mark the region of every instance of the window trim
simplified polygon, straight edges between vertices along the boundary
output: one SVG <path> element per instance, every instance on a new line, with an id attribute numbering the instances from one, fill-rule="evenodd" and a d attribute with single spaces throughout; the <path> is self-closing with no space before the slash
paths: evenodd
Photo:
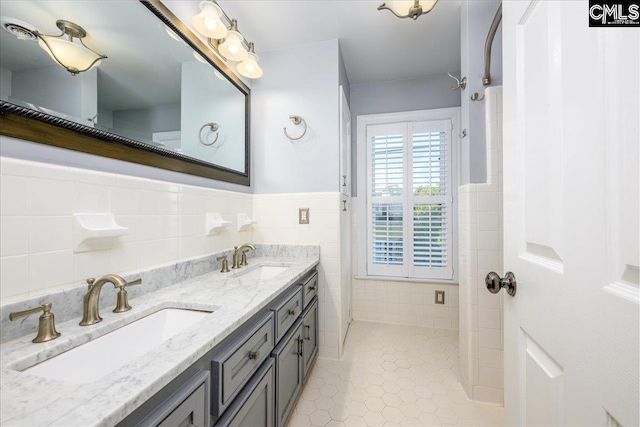
<path id="1" fill-rule="evenodd" d="M 366 131 L 368 126 L 410 122 L 450 120 L 453 128 L 451 132 L 451 187 L 452 205 L 451 220 L 452 228 L 451 233 L 452 237 L 451 256 L 453 274 L 451 279 L 425 278 L 411 278 L 409 279 L 428 281 L 432 280 L 440 282 L 458 283 L 458 207 L 457 188 L 461 179 L 460 150 L 461 138 L 459 137 L 461 124 L 461 111 L 460 107 L 364 115 L 359 115 L 356 120 L 357 124 L 357 240 L 358 247 L 357 270 L 357 276 L 377 276 L 368 271 L 367 225 L 368 199 L 369 198 L 367 172 L 367 144 Z M 406 277 L 378 276 L 382 280 L 407 279 Z"/>

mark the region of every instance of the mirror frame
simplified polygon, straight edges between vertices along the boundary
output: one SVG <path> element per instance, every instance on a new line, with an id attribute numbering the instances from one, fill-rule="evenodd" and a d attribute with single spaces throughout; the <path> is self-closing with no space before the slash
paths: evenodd
<path id="1" fill-rule="evenodd" d="M 0 101 L 0 134 L 15 138 L 130 162 L 213 179 L 246 186 L 250 186 L 250 90 L 238 76 L 198 37 L 159 0 L 140 0 L 150 11 L 212 65 L 216 69 L 224 74 L 227 78 L 245 97 L 245 169 L 244 173 L 193 158 L 165 149 L 157 147 L 81 124 L 29 109 L 4 101 Z"/>

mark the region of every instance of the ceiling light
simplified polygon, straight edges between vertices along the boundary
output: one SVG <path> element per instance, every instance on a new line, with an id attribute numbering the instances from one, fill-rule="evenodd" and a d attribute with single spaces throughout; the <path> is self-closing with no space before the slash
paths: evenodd
<path id="1" fill-rule="evenodd" d="M 245 77 L 254 79 L 259 78 L 263 75 L 263 70 L 259 67 L 258 62 L 258 56 L 254 52 L 254 47 L 253 43 L 249 43 L 248 57 L 237 66 L 237 69 L 240 74 Z"/>
<path id="2" fill-rule="evenodd" d="M 415 20 L 420 16 L 429 13 L 434 7 L 438 0 L 431 0 L 425 1 L 413 0 L 411 1 L 388 1 L 379 6 L 377 10 L 381 10 L 385 9 L 391 11 L 396 16 L 400 18 L 411 18 Z"/>
<path id="3" fill-rule="evenodd" d="M 219 45 L 218 49 L 221 55 L 222 55 L 227 59 L 234 61 L 243 61 L 248 57 L 248 53 L 245 49 L 242 43 L 244 38 L 237 30 L 237 24 L 236 20 L 232 20 L 232 23 L 227 35 L 223 43 Z"/>
<path id="4" fill-rule="evenodd" d="M 220 7 L 214 1 L 201 1 L 200 6 L 201 12 L 192 18 L 191 23 L 194 28 L 201 34 L 209 38 L 216 39 L 221 39 L 227 36 L 228 29 L 223 23 L 220 18 L 224 13 Z"/>
<path id="5" fill-rule="evenodd" d="M 2 27 L 6 30 L 20 39 L 25 40 L 38 40 L 38 44 L 44 51 L 48 53 L 53 60 L 73 75 L 87 71 L 99 65 L 102 59 L 106 59 L 108 57 L 92 50 L 84 44 L 83 39 L 87 36 L 87 32 L 80 26 L 70 21 L 60 20 L 56 21 L 57 27 L 63 32 L 59 35 L 49 35 L 43 34 L 28 24 L 6 17 L 2 17 Z"/>

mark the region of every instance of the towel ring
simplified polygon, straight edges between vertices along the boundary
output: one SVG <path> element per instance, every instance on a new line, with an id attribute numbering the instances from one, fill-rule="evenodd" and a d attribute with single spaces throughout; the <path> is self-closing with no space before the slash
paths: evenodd
<path id="1" fill-rule="evenodd" d="M 286 127 L 283 128 L 285 136 L 289 139 L 293 141 L 296 141 L 301 139 L 306 134 L 307 130 L 307 124 L 305 120 L 301 117 L 296 115 L 290 115 L 289 118 L 293 123 L 294 125 L 298 125 L 301 123 L 305 124 L 304 125 L 304 130 L 300 136 L 298 137 L 291 137 L 287 132 L 287 131 Z"/>
<path id="2" fill-rule="evenodd" d="M 214 145 L 217 141 L 219 137 L 219 133 L 216 131 L 219 129 L 219 125 L 216 123 L 207 123 L 201 127 L 199 131 L 199 137 L 200 143 L 206 146 L 210 146 Z M 212 132 L 216 132 L 216 134 L 215 138 L 212 142 L 208 143 L 203 140 L 202 135 L 202 131 L 207 127 L 209 127 Z"/>

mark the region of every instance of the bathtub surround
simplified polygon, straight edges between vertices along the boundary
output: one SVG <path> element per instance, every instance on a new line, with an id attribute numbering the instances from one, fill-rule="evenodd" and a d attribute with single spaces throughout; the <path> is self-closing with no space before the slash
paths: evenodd
<path id="1" fill-rule="evenodd" d="M 464 389 L 471 400 L 503 405 L 503 292 L 494 295 L 487 291 L 484 282 L 485 275 L 492 270 L 503 276 L 502 187 L 502 86 L 485 89 L 487 158 L 487 184 L 470 184 L 459 187 L 459 246 L 460 270 L 460 379 Z"/>

